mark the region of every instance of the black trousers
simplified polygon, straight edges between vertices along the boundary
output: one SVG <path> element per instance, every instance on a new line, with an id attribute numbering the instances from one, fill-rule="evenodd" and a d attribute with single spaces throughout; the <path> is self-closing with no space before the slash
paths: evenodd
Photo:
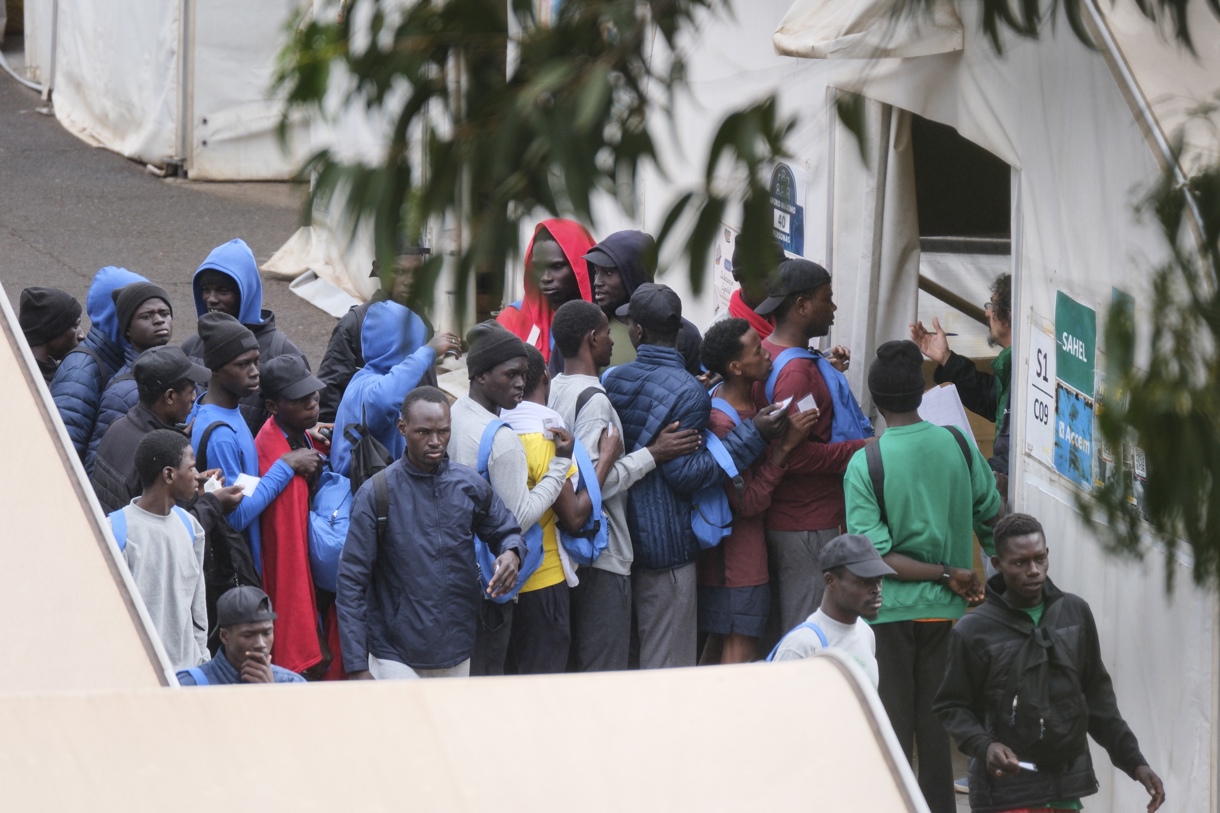
<path id="1" fill-rule="evenodd" d="M 495 676 L 504 675 L 515 606 L 511 601 L 501 604 L 485 599 L 481 603 L 479 619 L 476 628 L 475 644 L 471 659 L 470 676 Z"/>
<path id="2" fill-rule="evenodd" d="M 949 638 L 952 625 L 951 621 L 900 621 L 874 625 L 879 676 L 878 692 L 899 742 L 908 760 L 912 759 L 914 747 L 918 749 L 918 780 L 921 790 L 932 813 L 956 813 L 949 737 L 933 709 L 933 700 L 945 676 Z"/>
<path id="3" fill-rule="evenodd" d="M 568 671 L 582 672 L 624 670 L 628 668 L 628 656 L 632 622 L 632 600 L 631 577 L 590 567 L 579 570 L 580 584 L 570 591 L 571 630 L 572 634 Z"/>
<path id="4" fill-rule="evenodd" d="M 513 615 L 509 645 L 517 674 L 548 674 L 565 672 L 567 665 L 571 638 L 569 588 L 564 581 L 546 588 L 520 593 Z"/>

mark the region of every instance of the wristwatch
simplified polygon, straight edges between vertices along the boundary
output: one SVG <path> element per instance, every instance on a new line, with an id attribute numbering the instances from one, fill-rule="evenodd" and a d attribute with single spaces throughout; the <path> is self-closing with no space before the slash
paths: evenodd
<path id="1" fill-rule="evenodd" d="M 943 569 L 943 572 L 940 578 L 940 581 L 947 585 L 951 582 L 951 574 L 949 565 L 945 562 L 941 562 L 940 564 Z"/>

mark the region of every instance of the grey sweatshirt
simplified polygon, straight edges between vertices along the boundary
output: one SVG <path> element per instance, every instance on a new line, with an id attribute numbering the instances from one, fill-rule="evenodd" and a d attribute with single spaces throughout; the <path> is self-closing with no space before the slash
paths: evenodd
<path id="1" fill-rule="evenodd" d="M 656 461 L 646 448 L 620 457 L 615 463 L 602 489 L 603 509 L 607 522 L 608 547 L 593 563 L 593 567 L 621 575 L 629 575 L 633 559 L 632 545 L 626 518 L 626 502 L 628 489 L 656 467 Z M 583 406 L 573 432 L 585 447 L 595 466 L 599 458 L 598 446 L 603 430 L 613 424 L 621 439 L 623 430 L 619 417 L 607 397 L 594 396 Z M 576 404 L 581 393 L 592 386 L 604 390 L 596 377 L 585 375 L 559 375 L 551 381 L 549 406 L 561 415 L 567 426 L 573 426 Z"/>
<path id="2" fill-rule="evenodd" d="M 182 521 L 175 511 L 162 517 L 138 507 L 134 501 L 123 509 L 127 524 L 126 545 L 123 552 L 126 563 L 155 628 L 175 670 L 194 666 L 208 660 L 206 591 L 203 574 L 205 534 L 203 527 L 193 516 L 189 516 L 194 530 L 193 538 L 189 537 Z"/>
<path id="3" fill-rule="evenodd" d="M 525 450 L 516 433 L 510 428 L 496 433 L 488 463 L 488 474 L 492 488 L 512 513 L 524 531 L 537 523 L 546 511 L 552 507 L 562 488 L 571 464 L 570 457 L 552 457 L 547 473 L 532 490 L 528 488 L 529 471 Z M 463 397 L 453 404 L 451 411 L 451 436 L 447 451 L 451 460 L 477 469 L 479 446 L 484 429 L 496 416 L 468 397 Z"/>

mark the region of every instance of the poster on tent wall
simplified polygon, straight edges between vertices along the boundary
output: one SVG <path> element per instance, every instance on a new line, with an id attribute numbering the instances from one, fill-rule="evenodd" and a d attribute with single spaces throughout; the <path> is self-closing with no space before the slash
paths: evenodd
<path id="1" fill-rule="evenodd" d="M 722 312 L 727 310 L 730 298 L 737 285 L 733 276 L 732 260 L 737 232 L 732 228 L 722 223 L 713 249 L 712 288 L 714 296 L 713 319 L 718 318 Z"/>
<path id="2" fill-rule="evenodd" d="M 1056 295 L 1055 326 L 1055 430 L 1053 460 L 1054 468 L 1074 483 L 1088 490 L 1093 487 L 1094 423 L 1094 394 L 1096 363 L 1096 312 L 1059 291 Z"/>
<path id="3" fill-rule="evenodd" d="M 800 257 L 804 257 L 805 203 L 805 192 L 806 180 L 803 168 L 794 167 L 785 163 L 777 163 L 773 170 L 769 186 L 770 200 L 773 211 L 774 238 L 782 245 L 785 252 Z"/>
<path id="4" fill-rule="evenodd" d="M 1043 320 L 1035 315 L 1031 318 L 1029 368 L 1029 385 L 1026 401 L 1026 438 L 1028 450 L 1033 457 L 1048 467 L 1054 467 L 1056 397 L 1055 392 L 1057 379 L 1055 370 L 1056 342 L 1053 333 L 1053 326 L 1041 327 Z"/>

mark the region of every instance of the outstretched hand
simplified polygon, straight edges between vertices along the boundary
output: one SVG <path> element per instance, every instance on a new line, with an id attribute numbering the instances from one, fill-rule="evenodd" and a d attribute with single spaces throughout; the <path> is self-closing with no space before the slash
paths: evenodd
<path id="1" fill-rule="evenodd" d="M 1143 765 L 1135 770 L 1135 779 L 1145 787 L 1151 798 L 1147 806 L 1148 813 L 1152 813 L 1160 808 L 1165 801 L 1166 795 L 1162 781 L 1156 773 L 1147 765 Z"/>
<path id="2" fill-rule="evenodd" d="M 940 325 L 938 318 L 934 316 L 933 321 L 934 331 L 928 331 L 920 320 L 910 325 L 911 338 L 923 354 L 943 366 L 948 361 L 950 354 L 947 335 Z"/>
<path id="3" fill-rule="evenodd" d="M 784 408 L 776 404 L 771 404 L 758 411 L 753 418 L 754 426 L 762 437 L 769 441 L 778 437 L 786 430 L 788 423 L 788 415 Z"/>

